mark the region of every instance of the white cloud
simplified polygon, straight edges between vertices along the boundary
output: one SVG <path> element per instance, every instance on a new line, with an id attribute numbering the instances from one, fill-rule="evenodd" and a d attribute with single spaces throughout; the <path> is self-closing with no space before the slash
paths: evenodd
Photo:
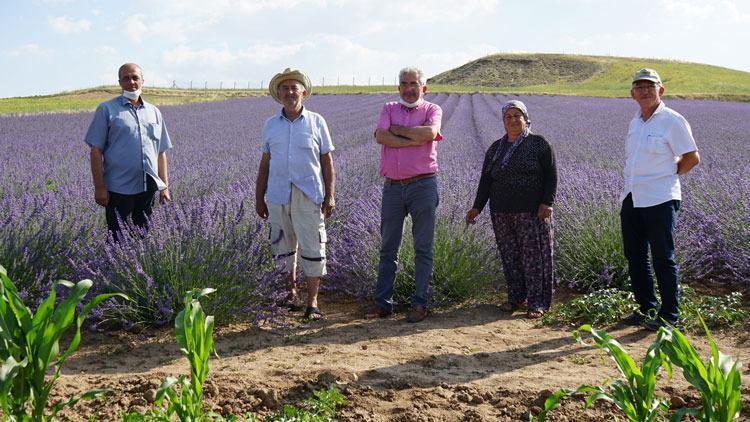
<path id="1" fill-rule="evenodd" d="M 709 2 L 688 0 L 662 0 L 662 4 L 667 12 L 680 14 L 692 18 L 707 18 L 711 16 L 716 9 L 714 5 Z"/>
<path id="2" fill-rule="evenodd" d="M 145 23 L 141 14 L 137 14 L 131 16 L 126 19 L 124 27 L 126 28 L 126 31 L 134 42 L 138 43 L 142 42 L 144 36 L 149 29 Z"/>
<path id="3" fill-rule="evenodd" d="M 497 9 L 498 4 L 498 0 L 463 0 L 459 2 L 452 0 L 431 1 L 427 6 L 418 5 L 423 14 L 418 18 L 426 24 L 435 23 L 449 23 L 461 21 L 474 16 L 494 13 Z M 417 3 L 403 2 L 399 2 L 400 6 L 407 12 Z"/>
<path id="4" fill-rule="evenodd" d="M 101 45 L 103 46 L 99 46 L 94 49 L 94 52 L 99 55 L 113 55 L 117 53 L 116 49 L 110 46 L 106 45 Z"/>
<path id="5" fill-rule="evenodd" d="M 66 16 L 60 16 L 56 17 L 48 17 L 47 21 L 53 31 L 65 34 L 73 34 L 88 31 L 91 29 L 91 22 L 86 19 L 74 20 Z"/>
<path id="6" fill-rule="evenodd" d="M 354 64 L 365 62 L 397 60 L 399 55 L 390 51 L 374 49 L 352 41 L 349 37 L 332 34 L 318 34 L 313 37 L 315 41 L 315 45 L 325 51 L 329 52 L 329 60 L 333 60 L 347 62 Z"/>
<path id="7" fill-rule="evenodd" d="M 213 67 L 222 67 L 233 63 L 237 60 L 238 56 L 225 48 L 221 50 L 210 49 L 195 50 L 186 45 L 180 45 L 175 48 L 163 52 L 162 57 L 162 61 L 167 65 L 187 65 L 198 64 Z"/>
<path id="8" fill-rule="evenodd" d="M 33 43 L 29 43 L 12 49 L 7 52 L 8 55 L 13 56 L 50 56 L 52 52 L 51 50 L 41 47 L 37 44 Z"/>
<path id="9" fill-rule="evenodd" d="M 747 2 L 740 2 L 733 0 L 727 0 L 708 2 L 701 0 L 662 0 L 662 5 L 665 10 L 673 16 L 677 15 L 692 20 L 709 20 L 720 19 L 724 20 L 727 18 L 734 23 L 750 23 L 750 13 Z"/>
<path id="10" fill-rule="evenodd" d="M 294 44 L 275 45 L 269 44 L 257 44 L 245 49 L 233 51 L 225 46 L 220 49 L 209 48 L 196 50 L 186 45 L 181 45 L 162 54 L 162 60 L 165 65 L 198 65 L 219 68 L 242 62 L 248 62 L 260 65 L 270 64 L 288 59 L 304 49 L 314 47 L 310 41 Z"/>

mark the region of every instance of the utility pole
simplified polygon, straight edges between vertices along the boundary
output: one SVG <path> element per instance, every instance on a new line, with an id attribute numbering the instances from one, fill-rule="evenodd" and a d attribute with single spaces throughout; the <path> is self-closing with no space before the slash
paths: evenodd
<path id="1" fill-rule="evenodd" d="M 204 90 L 207 90 L 207 81 L 205 81 L 204 86 Z"/>

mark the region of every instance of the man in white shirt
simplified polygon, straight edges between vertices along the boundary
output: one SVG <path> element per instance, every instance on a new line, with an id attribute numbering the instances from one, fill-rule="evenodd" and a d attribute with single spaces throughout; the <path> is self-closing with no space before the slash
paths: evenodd
<path id="1" fill-rule="evenodd" d="M 622 205 L 620 213 L 625 257 L 628 261 L 628 269 L 635 298 L 640 310 L 622 321 L 632 326 L 643 324 L 646 329 L 655 330 L 666 324 L 676 325 L 679 317 L 678 302 L 679 295 L 678 270 L 675 258 L 674 233 L 676 214 L 679 209 L 681 198 L 679 175 L 684 175 L 699 163 L 700 159 L 689 123 L 677 112 L 665 106 L 661 99 L 665 89 L 657 72 L 651 69 L 639 69 L 634 76 L 630 95 L 641 107 L 629 125 L 626 150 L 627 156 L 624 171 L 624 188 L 620 197 Z M 661 299 L 660 307 L 655 295 L 649 249 Z"/>
<path id="2" fill-rule="evenodd" d="M 322 116 L 305 108 L 302 103 L 310 94 L 312 86 L 308 76 L 299 70 L 288 68 L 274 76 L 269 85 L 269 91 L 273 99 L 284 107 L 265 122 L 262 133 L 261 157 L 256 184 L 256 212 L 260 217 L 269 221 L 271 250 L 287 277 L 289 292 L 287 305 L 292 311 L 300 308 L 296 279 L 297 251 L 307 286 L 307 305 L 304 317 L 317 320 L 323 317 L 317 302 L 320 280 L 326 273 L 325 245 L 327 241 L 324 219 L 330 217 L 334 211 L 335 172 L 331 153 L 334 149 L 326 121 Z"/>

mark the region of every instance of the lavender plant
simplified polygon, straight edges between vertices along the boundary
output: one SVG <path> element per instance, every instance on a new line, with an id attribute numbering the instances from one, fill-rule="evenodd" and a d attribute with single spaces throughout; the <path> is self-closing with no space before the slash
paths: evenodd
<path id="1" fill-rule="evenodd" d="M 131 305 L 107 305 L 91 317 L 127 316 L 131 323 L 167 323 L 174 317 L 186 290 L 209 284 L 222 291 L 222 299 L 208 297 L 204 306 L 218 316 L 243 313 L 257 320 L 274 315 L 272 297 L 278 289 L 270 272 L 270 259 L 264 248 L 265 224 L 252 213 L 255 171 L 260 158 L 260 130 L 265 119 L 278 111 L 278 106 L 268 97 L 162 108 L 175 146 L 170 153 L 172 204 L 154 209 L 151 233 L 120 248 L 108 243 L 102 210 L 94 204 L 85 143 L 81 141 L 92 116 L 88 113 L 0 117 L 0 169 L 0 250 L 23 298 L 33 308 L 42 302 L 50 284 L 57 279 L 97 278 L 97 292 L 125 291 L 136 300 Z M 533 131 L 544 135 L 556 150 L 560 179 L 555 215 L 557 278 L 562 285 L 585 291 L 622 286 L 626 279 L 619 232 L 618 204 L 626 126 L 638 107 L 632 100 L 543 96 L 522 97 L 529 109 Z M 678 217 L 677 250 L 683 279 L 743 284 L 750 283 L 750 215 L 743 211 L 750 208 L 747 136 L 750 131 L 750 103 L 666 100 L 690 121 L 702 155 L 702 163 L 683 180 L 685 197 Z M 382 104 L 397 95 L 312 96 L 305 106 L 326 116 L 334 140 L 337 175 L 337 214 L 327 222 L 330 232 L 328 248 L 329 272 L 324 288 L 367 297 L 373 287 L 379 237 L 380 178 L 378 173 L 379 147 L 371 136 Z M 495 245 L 486 211 L 477 225 L 464 239 L 460 222 L 475 193 L 484 150 L 503 134 L 499 113 L 500 103 L 517 96 L 469 94 L 436 94 L 428 97 L 443 107 L 443 140 L 437 144 L 440 200 L 437 254 L 467 245 L 491 265 L 452 265 L 452 255 L 436 262 L 436 286 L 453 279 L 450 292 L 482 292 L 498 280 L 497 260 L 488 255 Z M 408 281 L 411 271 L 406 265 L 401 275 Z M 451 270 L 444 277 L 439 267 Z"/>

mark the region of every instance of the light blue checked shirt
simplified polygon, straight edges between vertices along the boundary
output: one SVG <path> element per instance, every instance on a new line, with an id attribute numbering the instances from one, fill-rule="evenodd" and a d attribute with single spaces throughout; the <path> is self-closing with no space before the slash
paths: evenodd
<path id="1" fill-rule="evenodd" d="M 104 161 L 104 180 L 107 190 L 115 193 L 132 195 L 146 191 L 146 174 L 150 175 L 156 183 L 159 190 L 166 188 L 166 184 L 158 177 L 158 154 L 167 151 L 172 145 L 160 111 L 157 107 L 142 100 L 142 104 L 135 108 L 125 97 L 120 96 L 99 105 L 84 140 L 87 144 L 103 151 Z"/>
<path id="2" fill-rule="evenodd" d="M 266 195 L 267 202 L 279 205 L 285 205 L 290 203 L 292 183 L 312 201 L 317 204 L 322 204 L 324 197 L 324 186 L 321 165 L 320 156 L 332 152 L 334 148 L 326 122 L 322 116 L 303 108 L 301 114 L 293 121 L 288 120 L 281 111 L 266 121 L 262 133 L 261 152 L 271 154 L 268 184 Z"/>

